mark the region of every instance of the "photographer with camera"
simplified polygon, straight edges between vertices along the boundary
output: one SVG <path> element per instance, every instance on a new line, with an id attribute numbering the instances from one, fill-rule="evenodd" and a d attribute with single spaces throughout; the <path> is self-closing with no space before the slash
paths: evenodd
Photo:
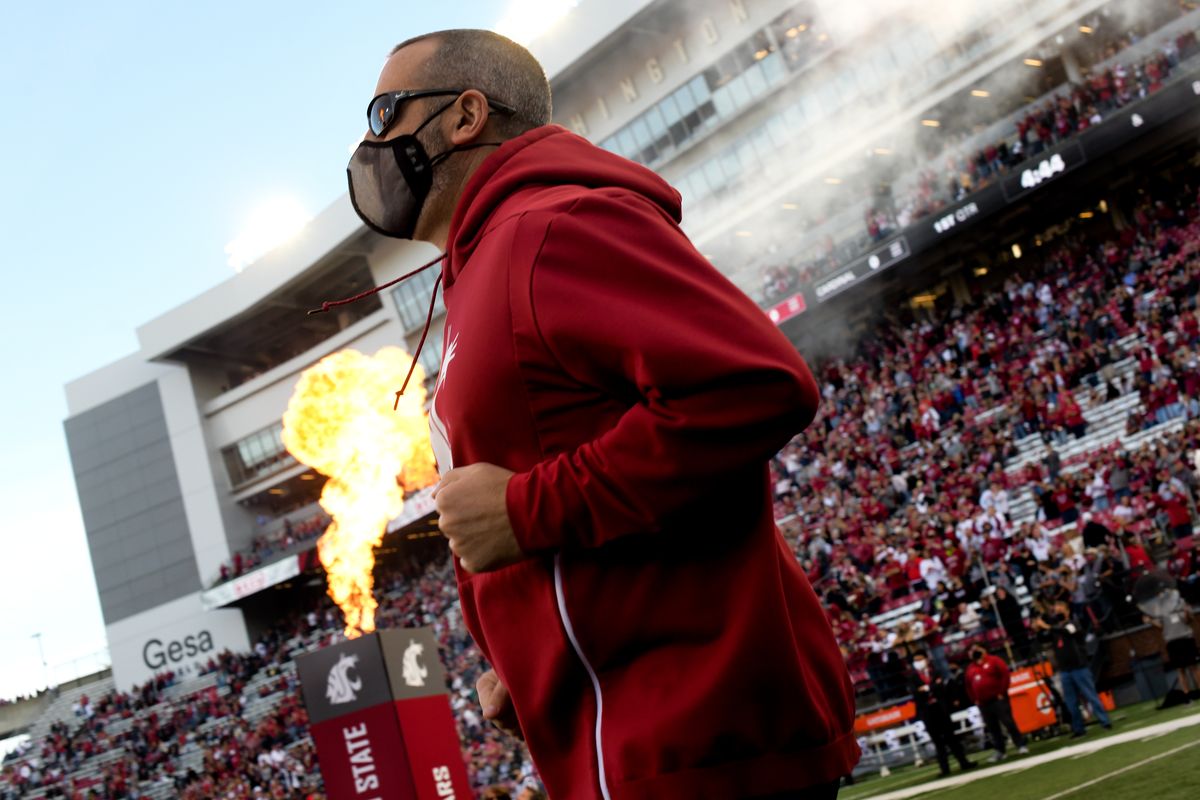
<path id="1" fill-rule="evenodd" d="M 1070 713 L 1073 739 L 1082 737 L 1086 732 L 1080 700 L 1086 700 L 1104 729 L 1111 729 L 1111 721 L 1096 691 L 1086 648 L 1084 631 L 1071 616 L 1069 607 L 1064 601 L 1046 605 L 1042 614 L 1035 619 L 1033 625 L 1053 651 L 1056 668 L 1060 677 L 1065 703 Z"/>

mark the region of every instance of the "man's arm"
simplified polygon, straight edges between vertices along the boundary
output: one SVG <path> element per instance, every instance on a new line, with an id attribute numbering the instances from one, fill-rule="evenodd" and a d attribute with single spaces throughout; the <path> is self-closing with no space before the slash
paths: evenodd
<path id="1" fill-rule="evenodd" d="M 973 667 L 969 666 L 964 674 L 964 679 L 963 684 L 967 697 L 972 703 L 977 705 L 979 701 L 975 694 L 974 683 L 972 679 L 972 671 Z"/>
<path id="2" fill-rule="evenodd" d="M 1011 684 L 1011 673 L 1009 667 L 1004 661 L 998 657 L 994 657 L 996 662 L 998 670 L 1001 676 L 1003 692 L 1006 694 Z"/>
<path id="3" fill-rule="evenodd" d="M 633 195 L 594 195 L 549 222 L 534 268 L 530 296 L 542 343 L 566 373 L 583 386 L 629 400 L 631 406 L 610 430 L 573 450 L 556 455 L 510 480 L 506 493 L 507 507 L 516 538 L 524 552 L 552 551 L 567 546 L 594 547 L 624 536 L 659 532 L 671 515 L 717 494 L 728 477 L 759 468 L 815 417 L 819 397 L 816 384 L 802 358 L 762 311 L 703 258 L 680 231 L 646 200 Z"/>

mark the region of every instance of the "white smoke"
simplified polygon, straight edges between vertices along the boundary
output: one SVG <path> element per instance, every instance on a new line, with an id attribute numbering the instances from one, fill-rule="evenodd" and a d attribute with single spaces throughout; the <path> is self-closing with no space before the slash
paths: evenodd
<path id="1" fill-rule="evenodd" d="M 759 296 L 764 268 L 796 261 L 796 241 L 805 241 L 800 256 L 808 256 L 821 237 L 802 236 L 839 209 L 870 207 L 875 187 L 891 186 L 901 204 L 918 166 L 936 174 L 939 190 L 949 182 L 945 156 L 956 152 L 973 153 L 978 145 L 995 142 L 988 128 L 1065 81 L 1064 68 L 1054 60 L 1066 49 L 1095 47 L 1137 29 L 1143 35 L 1152 27 L 1148 20 L 1179 12 L 1170 0 L 1083 0 L 1073 3 L 1002 0 L 967 2 L 955 0 L 818 0 L 811 34 L 828 35 L 834 51 L 795 80 L 802 90 L 820 97 L 832 85 L 849 100 L 835 116 L 803 130 L 802 145 L 783 149 L 781 160 L 767 167 L 769 178 L 708 216 L 691 215 L 692 231 L 702 252 L 717 254 L 717 265 L 753 296 Z M 883 83 L 859 79 L 859 66 L 871 60 L 875 49 L 900 39 L 926 54 L 918 70 Z M 968 52 L 954 72 L 932 79 L 943 53 Z M 830 345 L 853 341 L 846 331 L 824 330 Z M 867 230 L 860 214 L 842 212 L 861 235 Z M 779 107 L 796 101 L 784 90 L 776 101 Z M 1008 124 L 999 127 L 1006 136 L 1013 131 Z M 979 142 L 964 141 L 978 134 Z"/>

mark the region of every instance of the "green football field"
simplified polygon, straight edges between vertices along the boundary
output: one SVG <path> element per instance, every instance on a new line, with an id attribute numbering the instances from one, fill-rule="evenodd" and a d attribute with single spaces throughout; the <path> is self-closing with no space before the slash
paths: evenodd
<path id="1" fill-rule="evenodd" d="M 1095 800 L 1200 800 L 1200 703 L 1157 712 L 1151 703 L 1122 708 L 1113 713 L 1114 729 L 1110 732 L 1091 724 L 1087 736 L 1077 740 L 1062 736 L 1044 741 L 1031 741 L 1029 756 L 1017 756 L 1010 748 L 1008 760 L 995 767 L 986 763 L 990 750 L 969 755 L 981 768 L 960 778 L 956 765 L 950 778 L 939 779 L 937 764 L 894 771 L 889 777 L 860 779 L 856 785 L 843 788 L 838 800 L 904 800 L 909 797 L 942 800 L 973 800 L 991 798 L 1002 800 L 1056 800 L 1060 798 Z"/>

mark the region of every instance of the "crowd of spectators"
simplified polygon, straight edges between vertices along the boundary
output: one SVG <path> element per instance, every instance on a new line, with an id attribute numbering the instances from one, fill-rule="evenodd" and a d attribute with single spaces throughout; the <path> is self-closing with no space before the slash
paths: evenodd
<path id="1" fill-rule="evenodd" d="M 215 585 L 237 578 L 271 560 L 275 556 L 289 552 L 297 545 L 308 542 L 315 542 L 323 533 L 330 523 L 330 517 L 322 510 L 318 509 L 310 515 L 298 520 L 285 519 L 281 527 L 272 533 L 259 535 L 254 538 L 249 549 L 236 552 L 228 562 L 222 565 Z"/>
<path id="2" fill-rule="evenodd" d="M 930 163 L 944 163 L 945 192 L 938 192 L 939 179 L 932 173 L 924 173 L 914 191 L 896 203 L 895 214 L 867 217 L 868 230 L 877 240 L 939 210 L 946 205 L 961 201 L 969 194 L 1008 174 L 1012 168 L 1100 122 L 1108 115 L 1159 90 L 1179 62 L 1179 49 L 1168 39 L 1160 50 L 1129 66 L 1120 63 L 1093 70 L 1081 84 L 1070 84 L 1054 97 L 1026 108 L 1023 116 L 1019 115 L 1013 133 L 999 140 L 968 151 L 952 148 Z"/>
<path id="3" fill-rule="evenodd" d="M 1200 327 L 1195 314 L 1200 281 L 1200 200 L 1189 183 L 1175 196 L 1142 195 L 1127 227 L 1096 237 L 1096 229 L 1065 234 L 1041 260 L 1023 262 L 1000 289 L 946 312 L 936 310 L 905 325 L 894 319 L 861 343 L 858 356 L 817 365 L 825 400 L 818 421 L 773 460 L 778 515 L 795 541 L 798 558 L 825 601 L 854 675 L 885 698 L 903 691 L 901 679 L 911 647 L 926 646 L 940 672 L 976 637 L 1006 643 L 1019 659 L 1033 652 L 1018 594 L 1037 600 L 1065 597 L 1084 621 L 1102 631 L 1139 618 L 1125 599 L 1132 581 L 1150 567 L 1154 547 L 1176 548 L 1172 565 L 1190 593 L 1200 575 L 1200 553 L 1191 532 L 1199 483 L 1189 454 L 1200 445 Z M 1127 420 L 1130 433 L 1176 421 L 1183 426 L 1143 448 L 1126 452 L 1117 445 L 1062 457 L 1058 450 L 1089 433 L 1083 407 L 1115 400 L 1132 392 L 1141 400 Z M 875 626 L 870 619 L 900 606 L 913 606 L 916 615 L 900 626 Z M 1043 459 L 1023 459 L 1019 439 L 1040 435 L 1047 448 Z M 1011 508 L 1026 489 L 1035 501 L 1033 519 L 1015 520 Z M 1128 354 L 1117 342 L 1135 336 L 1132 368 L 1116 369 Z"/>
<path id="4" fill-rule="evenodd" d="M 769 305 L 779 302 L 792 296 L 801 289 L 805 277 L 798 268 L 791 266 L 782 267 L 777 266 L 768 268 L 763 274 L 763 281 L 762 292 L 765 302 Z"/>

